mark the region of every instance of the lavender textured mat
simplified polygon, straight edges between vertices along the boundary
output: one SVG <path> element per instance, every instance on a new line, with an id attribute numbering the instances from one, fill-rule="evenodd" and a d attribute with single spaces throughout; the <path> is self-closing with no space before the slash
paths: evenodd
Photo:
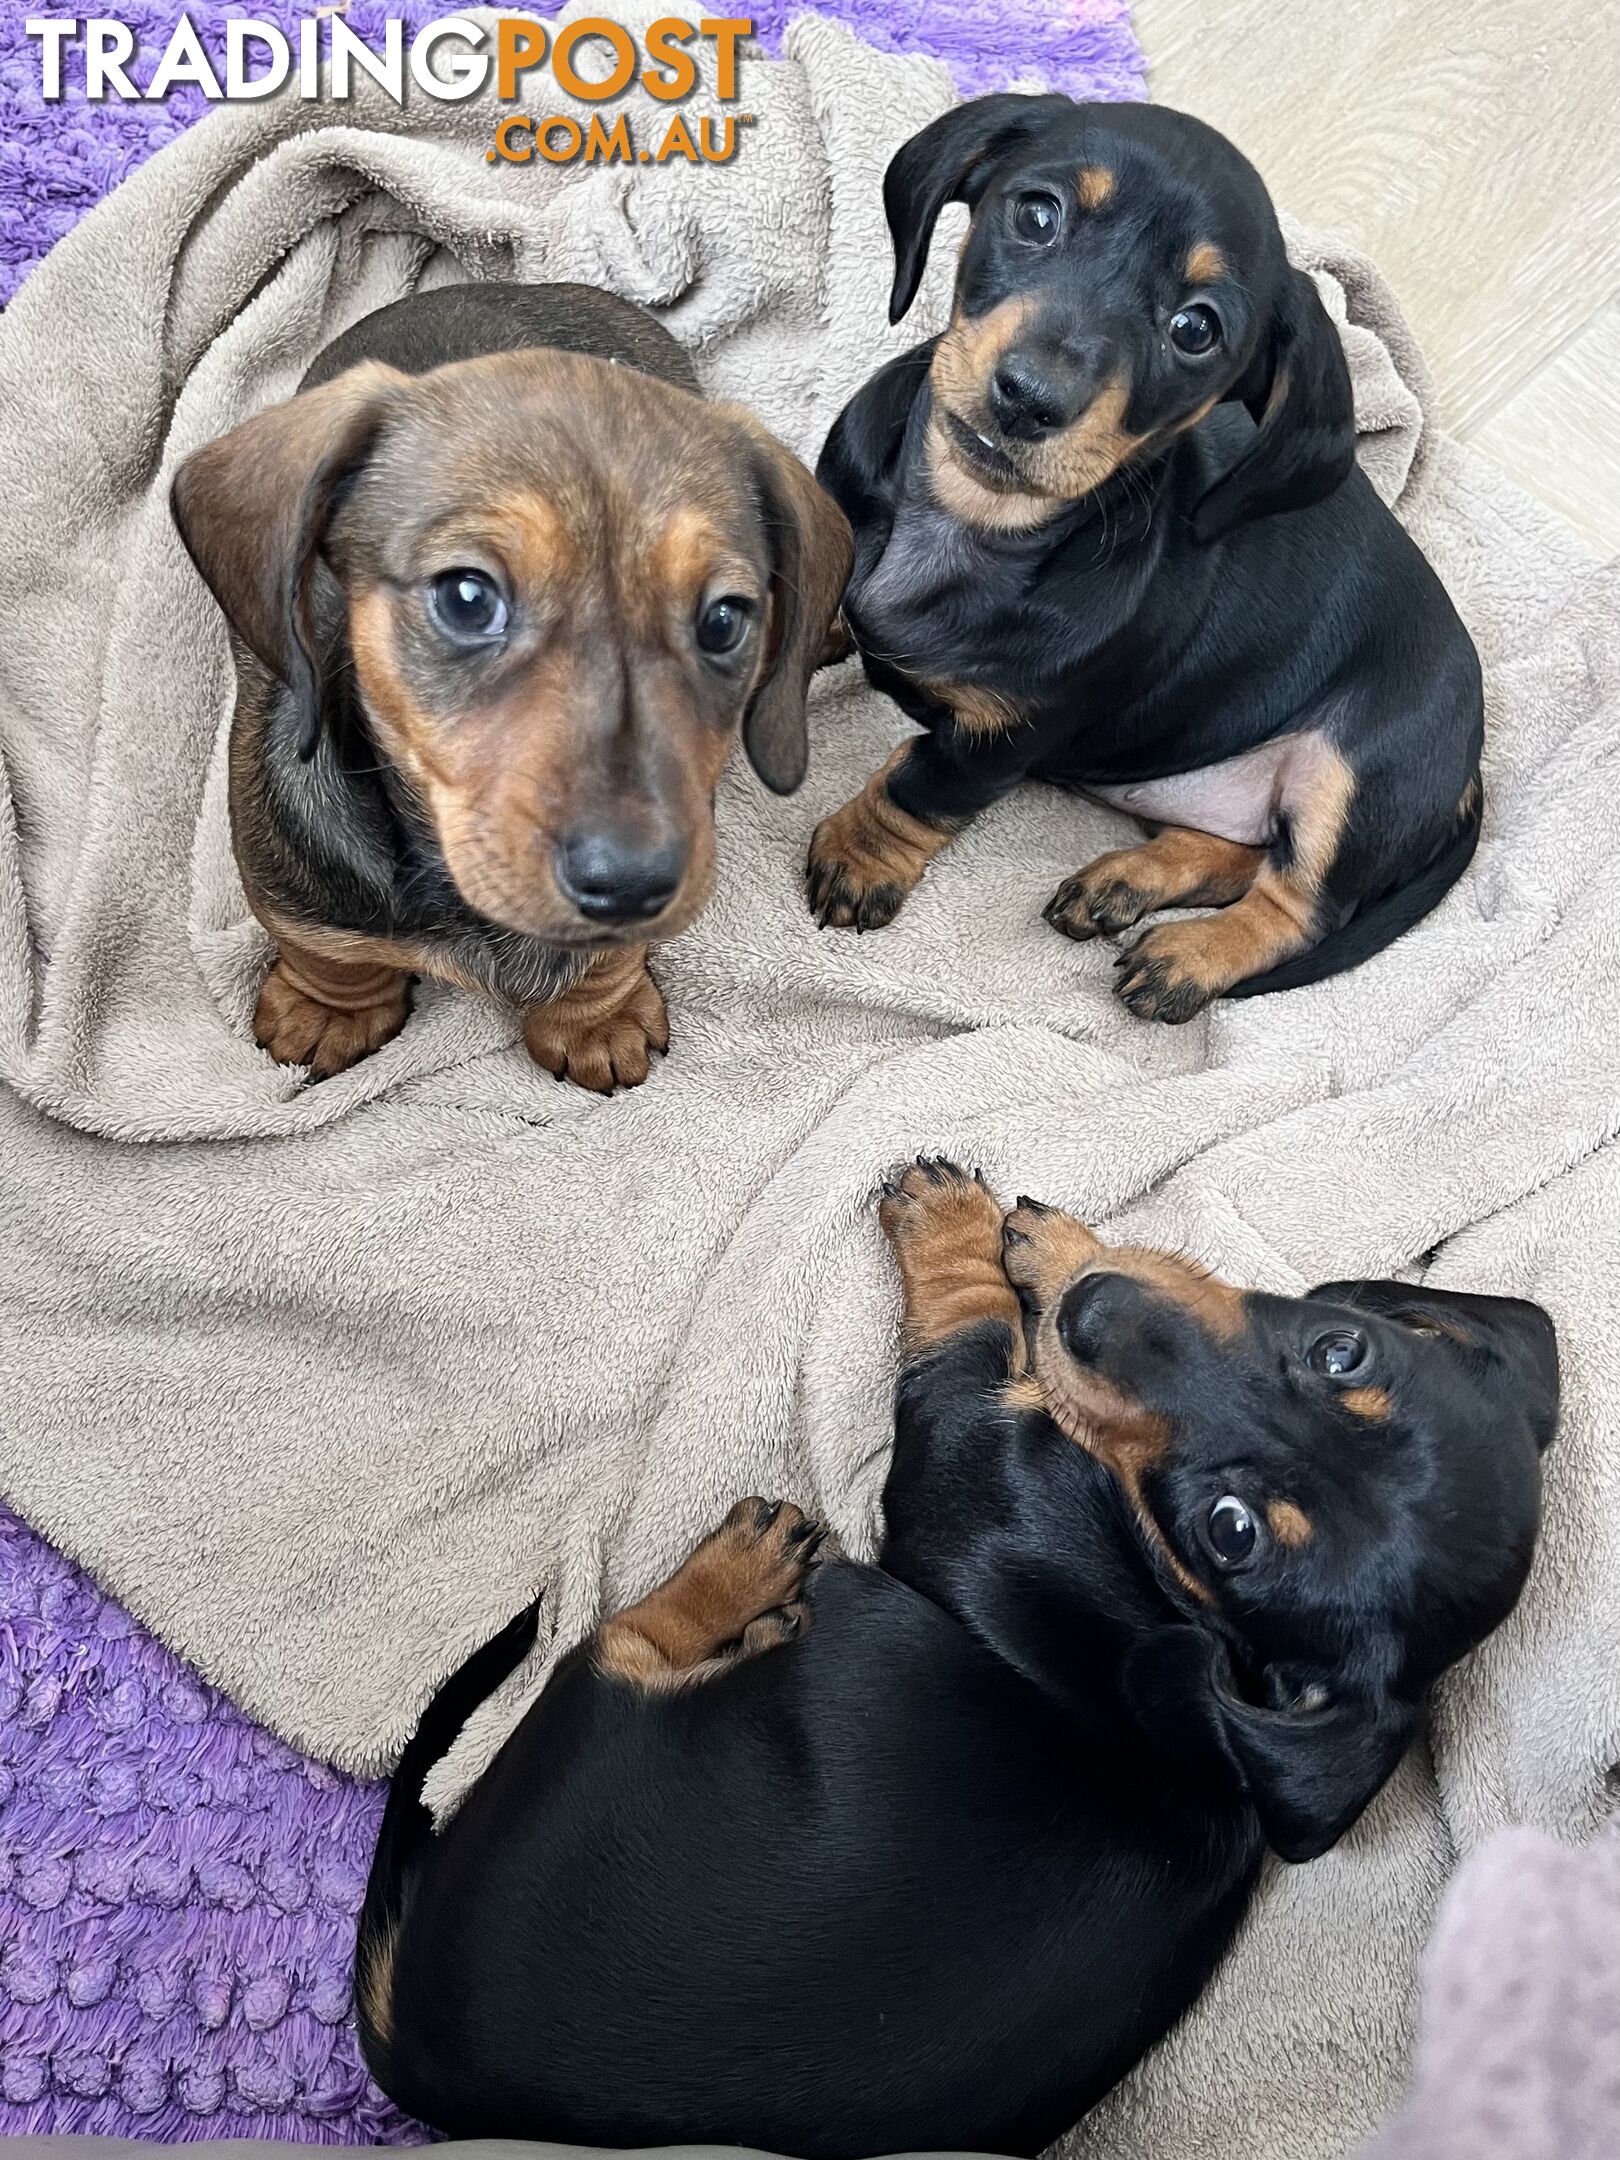
<path id="1" fill-rule="evenodd" d="M 135 167 L 209 109 L 200 89 L 179 87 L 161 104 L 84 101 L 82 54 L 68 53 L 63 102 L 47 106 L 40 95 L 39 42 L 25 39 L 22 23 L 34 12 L 19 0 L 0 0 L 0 305 L 7 301 L 26 272 L 68 228 Z M 987 90 L 1039 75 L 1053 87 L 1089 99 L 1144 96 L 1145 66 L 1131 26 L 1129 0 L 817 0 L 814 12 L 844 22 L 881 50 L 929 53 L 948 62 L 964 92 Z M 235 13 L 278 22 L 289 29 L 312 11 L 314 0 L 198 0 L 186 10 L 219 65 L 223 21 Z M 181 9 L 175 0 L 122 0 L 116 17 L 135 31 L 143 60 L 128 71 L 138 86 L 148 81 Z M 409 30 L 454 11 L 449 0 L 349 0 L 344 18 L 359 34 L 376 38 L 388 16 L 403 18 Z M 768 50 L 777 50 L 785 23 L 806 10 L 802 0 L 757 0 L 748 10 Z M 554 14 L 562 0 L 528 0 L 531 13 Z"/>
<path id="2" fill-rule="evenodd" d="M 170 2139 L 264 2136 L 353 2144 L 420 2142 L 423 2133 L 392 2109 L 365 2075 L 352 2025 L 349 1994 L 354 1929 L 382 1793 L 299 1757 L 227 1704 L 0 1506 L 0 2136 L 79 2131 Z M 0 302 L 60 235 L 120 179 L 207 109 L 198 92 L 180 92 L 163 105 L 39 101 L 37 46 L 22 39 L 22 0 L 0 4 Z M 819 12 L 844 21 L 882 49 L 929 52 L 948 61 L 965 91 L 1036 76 L 1079 96 L 1140 97 L 1144 71 L 1125 0 L 820 0 Z M 296 22 L 299 0 L 200 1 L 188 10 L 211 44 L 232 11 Z M 347 21 L 368 34 L 391 12 L 415 25 L 451 11 L 448 0 L 349 0 Z M 180 12 L 172 0 L 124 0 L 117 13 L 155 53 Z M 795 0 L 765 0 L 752 11 L 768 45 L 776 47 Z"/>
<path id="3" fill-rule="evenodd" d="M 349 2004 L 354 1932 L 383 1790 L 301 1758 L 225 1702 L 8 1511 L 0 1508 L 0 2132 L 125 2132 L 166 2139 L 258 2135 L 353 2143 L 420 2142 L 422 2135 L 371 2086 L 360 2056 Z"/>

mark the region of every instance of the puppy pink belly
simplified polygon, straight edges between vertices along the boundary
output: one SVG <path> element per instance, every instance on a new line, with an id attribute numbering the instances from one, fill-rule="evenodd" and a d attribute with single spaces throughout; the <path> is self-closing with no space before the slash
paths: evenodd
<path id="1" fill-rule="evenodd" d="M 1279 795 L 1289 752 L 1284 744 L 1274 744 L 1207 768 L 1135 783 L 1092 787 L 1086 791 L 1101 801 L 1145 821 L 1187 827 L 1237 843 L 1261 846 L 1274 836 Z"/>

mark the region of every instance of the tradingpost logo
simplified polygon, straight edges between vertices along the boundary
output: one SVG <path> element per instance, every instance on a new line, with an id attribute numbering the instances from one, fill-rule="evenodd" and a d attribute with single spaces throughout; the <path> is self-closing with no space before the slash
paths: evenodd
<path id="1" fill-rule="evenodd" d="M 250 103 L 294 85 L 302 100 L 344 102 L 362 74 L 400 106 L 408 90 L 441 102 L 478 96 L 493 81 L 498 101 L 535 103 L 540 69 L 567 95 L 587 105 L 607 107 L 638 83 L 656 103 L 680 107 L 698 91 L 712 62 L 714 100 L 724 108 L 739 104 L 739 45 L 753 33 L 752 18 L 659 18 L 641 38 L 607 16 L 586 16 L 553 31 L 535 18 L 508 15 L 491 24 L 452 14 L 429 23 L 407 40 L 404 21 L 390 18 L 370 39 L 329 10 L 300 21 L 295 40 L 275 21 L 234 15 L 206 36 L 183 14 L 154 58 L 131 25 L 111 17 L 31 16 L 24 34 L 38 43 L 41 96 L 58 102 L 72 85 L 92 104 L 105 100 L 162 102 L 177 86 L 194 86 L 209 101 Z M 755 116 L 745 111 L 693 114 L 672 110 L 667 121 L 636 133 L 628 115 L 508 114 L 497 123 L 488 163 L 730 163 Z"/>

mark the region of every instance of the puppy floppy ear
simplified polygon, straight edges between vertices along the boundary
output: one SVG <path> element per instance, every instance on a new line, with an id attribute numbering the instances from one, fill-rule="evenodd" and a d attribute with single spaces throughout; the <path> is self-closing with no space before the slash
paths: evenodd
<path id="1" fill-rule="evenodd" d="M 1359 1687 L 1329 1698 L 1320 1708 L 1274 1709 L 1251 1704 L 1234 1693 L 1226 1653 L 1203 1628 L 1185 1625 L 1158 1629 L 1135 1646 L 1126 1661 L 1124 1687 L 1139 1724 L 1165 1751 L 1195 1763 L 1203 1774 L 1223 1774 L 1252 1806 L 1268 1846 L 1287 1862 L 1303 1862 L 1326 1852 L 1350 1828 L 1394 1771 L 1417 1731 L 1417 1710 L 1372 1688 Z"/>
<path id="2" fill-rule="evenodd" d="M 1053 95 L 1033 96 L 1007 93 L 980 98 L 953 108 L 904 144 L 888 166 L 884 183 L 884 203 L 895 254 L 896 270 L 889 311 L 891 323 L 898 323 L 910 309 L 920 284 L 934 229 L 943 206 L 954 199 L 975 203 L 995 159 L 1029 139 L 1061 115 L 1077 110 L 1071 99 Z"/>
<path id="3" fill-rule="evenodd" d="M 344 485 L 367 455 L 405 377 L 382 364 L 367 361 L 330 382 L 260 413 L 184 460 L 170 490 L 172 512 L 186 548 L 234 631 L 292 692 L 300 709 L 299 756 L 308 761 L 319 742 L 322 669 L 316 619 L 317 576 L 322 542 Z"/>
<path id="4" fill-rule="evenodd" d="M 1288 267 L 1258 357 L 1231 395 L 1242 400 L 1256 423 L 1256 436 L 1236 465 L 1208 490 L 1193 511 L 1193 534 L 1203 544 L 1220 538 L 1240 524 L 1265 515 L 1307 507 L 1325 498 L 1346 479 L 1354 466 L 1356 440 L 1351 382 L 1341 340 L 1309 276 Z"/>
<path id="5" fill-rule="evenodd" d="M 803 464 L 743 406 L 717 407 L 737 423 L 748 437 L 749 474 L 765 526 L 771 566 L 764 664 L 742 722 L 743 748 L 765 786 L 780 795 L 795 791 L 804 778 L 808 760 L 807 696 L 853 565 L 854 541 L 848 518 Z"/>

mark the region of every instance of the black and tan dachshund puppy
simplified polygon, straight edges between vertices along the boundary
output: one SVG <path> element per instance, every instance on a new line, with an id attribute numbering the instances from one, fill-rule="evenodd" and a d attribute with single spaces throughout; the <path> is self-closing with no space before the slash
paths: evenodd
<path id="1" fill-rule="evenodd" d="M 1290 267 L 1266 188 L 1231 144 L 1199 121 L 1165 108 L 1002 95 L 958 107 L 905 145 L 889 168 L 884 193 L 897 259 L 892 318 L 912 305 L 938 214 L 953 199 L 973 208 L 949 330 L 883 368 L 834 424 L 818 470 L 855 525 L 858 555 L 843 614 L 871 680 L 925 728 L 813 835 L 808 891 L 822 923 L 868 929 L 887 924 L 950 836 L 1027 776 L 1077 788 L 1141 819 L 1153 837 L 1093 861 L 1054 893 L 1046 918 L 1071 937 L 1115 936 L 1160 908 L 1213 907 L 1222 914 L 1150 928 L 1120 958 L 1119 995 L 1140 1016 L 1185 1022 L 1214 998 L 1287 988 L 1344 970 L 1387 944 L 1431 909 L 1468 864 L 1479 832 L 1482 689 L 1476 652 L 1437 578 L 1355 465 L 1351 386 L 1339 339 L 1307 275 Z"/>
<path id="2" fill-rule="evenodd" d="M 187 458 L 172 490 L 179 531 L 231 627 L 239 689 L 229 757 L 233 841 L 250 904 L 277 944 L 254 1030 L 271 1055 L 331 1075 L 399 1032 L 419 973 L 498 995 L 521 1007 L 527 1044 L 541 1066 L 599 1092 L 639 1082 L 668 1037 L 664 1003 L 646 968 L 647 944 L 676 936 L 704 906 L 714 879 L 714 788 L 737 734 L 767 785 L 791 791 L 806 768 L 805 698 L 851 558 L 847 523 L 799 462 L 742 408 L 704 402 L 686 354 L 644 310 L 581 286 L 460 286 L 417 295 L 365 318 L 318 357 L 298 394 Z"/>
<path id="3" fill-rule="evenodd" d="M 1295 1861 L 1322 1853 L 1355 1821 L 1414 1738 L 1433 1682 L 1509 1613 L 1529 1569 L 1558 1387 L 1553 1328 L 1535 1305 L 1372 1282 L 1333 1282 L 1300 1299 L 1243 1293 L 1172 1255 L 1105 1246 L 1071 1217 L 1024 1201 L 1008 1219 L 984 1186 L 946 1164 L 910 1168 L 881 1206 L 904 1285 L 906 1343 L 879 1566 L 814 1558 L 820 1530 L 792 1506 L 744 1500 L 672 1577 L 571 1652 L 441 1836 L 420 1801 L 424 1772 L 535 1639 L 532 1608 L 444 1685 L 403 1756 L 389 1800 L 361 1924 L 356 1987 L 366 2058 L 394 2100 L 440 2130 L 627 2146 L 722 2141 L 817 2157 L 947 2148 L 1033 2154 L 1093 2105 L 1193 2002 L 1240 1924 L 1266 1846 Z"/>

